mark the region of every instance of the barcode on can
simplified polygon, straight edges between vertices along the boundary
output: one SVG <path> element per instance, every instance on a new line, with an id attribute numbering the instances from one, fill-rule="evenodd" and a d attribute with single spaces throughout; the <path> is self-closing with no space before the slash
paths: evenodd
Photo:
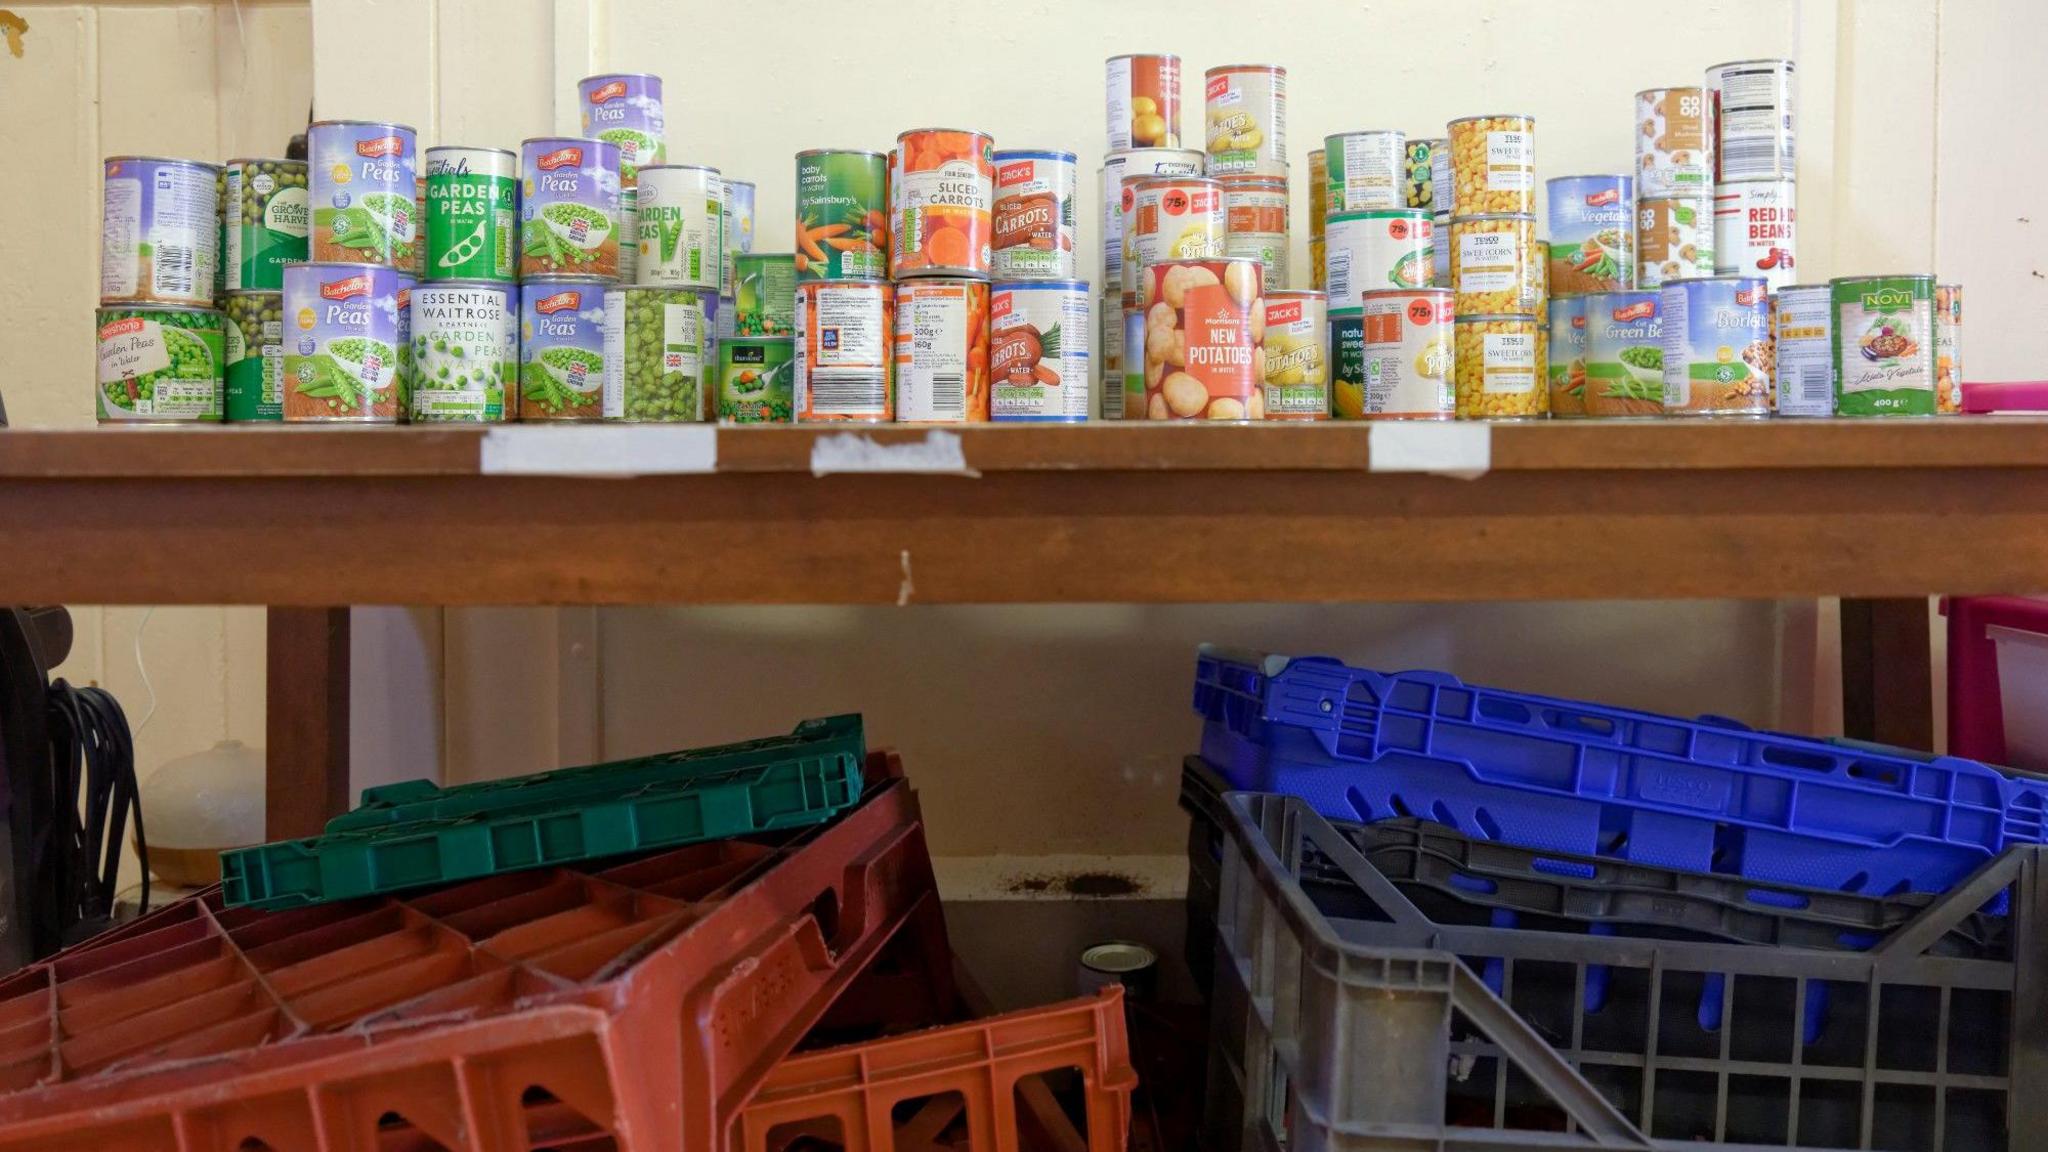
<path id="1" fill-rule="evenodd" d="M 853 371 L 829 369 L 814 369 L 810 375 L 810 406 L 813 411 L 822 414 L 872 415 L 884 411 L 886 398 L 886 383 L 884 374 L 879 371 Z"/>
<path id="2" fill-rule="evenodd" d="M 156 249 L 153 276 L 154 293 L 159 296 L 186 296 L 193 292 L 194 253 L 190 245 L 159 244 Z"/>

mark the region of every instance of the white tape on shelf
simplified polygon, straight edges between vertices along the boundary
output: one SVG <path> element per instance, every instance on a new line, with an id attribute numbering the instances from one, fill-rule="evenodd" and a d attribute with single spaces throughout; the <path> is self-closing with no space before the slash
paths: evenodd
<path id="1" fill-rule="evenodd" d="M 480 469 L 486 475 L 563 475 L 607 477 L 710 473 L 717 469 L 717 427 L 705 424 L 648 425 L 533 425 L 490 428 L 481 444 Z"/>
<path id="2" fill-rule="evenodd" d="M 977 478 L 979 473 L 966 465 L 962 439 L 957 433 L 935 429 L 926 433 L 923 439 L 885 444 L 866 434 L 846 432 L 821 435 L 814 441 L 811 457 L 811 469 L 815 477 L 843 473 L 912 473 L 957 475 Z"/>
<path id="3" fill-rule="evenodd" d="M 1371 472 L 1420 472 L 1469 479 L 1481 476 L 1490 469 L 1490 425 L 1483 422 L 1417 422 L 1387 421 L 1373 423 L 1369 430 L 1368 465 Z"/>

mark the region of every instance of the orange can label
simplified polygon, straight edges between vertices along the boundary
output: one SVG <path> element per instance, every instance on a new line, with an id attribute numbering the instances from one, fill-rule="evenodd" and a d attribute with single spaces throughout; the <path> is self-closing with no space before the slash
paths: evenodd
<path id="1" fill-rule="evenodd" d="M 895 276 L 952 275 L 988 276 L 991 266 L 993 228 L 992 215 L 994 172 L 992 138 L 973 131 L 917 130 L 900 135 L 898 145 L 900 159 L 892 194 L 897 210 L 893 269 Z"/>

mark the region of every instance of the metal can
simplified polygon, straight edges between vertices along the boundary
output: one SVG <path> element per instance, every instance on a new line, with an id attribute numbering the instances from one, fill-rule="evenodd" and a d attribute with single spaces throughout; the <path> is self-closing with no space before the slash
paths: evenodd
<path id="1" fill-rule="evenodd" d="M 1091 377 L 1086 333 L 1091 329 L 1089 286 L 1082 280 L 997 283 L 991 290 L 989 362 L 992 375 L 992 416 L 996 422 L 1085 422 L 1091 409 Z M 1120 392 L 1120 382 L 1106 368 L 1103 385 L 1105 392 Z"/>
<path id="2" fill-rule="evenodd" d="M 1407 142 L 1404 132 L 1389 130 L 1372 130 L 1333 134 L 1325 137 L 1325 154 L 1328 213 L 1333 214 L 1406 207 Z"/>
<path id="3" fill-rule="evenodd" d="M 1432 196 L 1432 213 L 1445 223 L 1451 214 L 1456 192 L 1453 157 L 1448 137 L 1432 141 L 1431 164 Z"/>
<path id="4" fill-rule="evenodd" d="M 619 269 L 620 213 L 619 149 L 610 142 L 560 137 L 535 137 L 521 142 L 521 279 L 560 275 L 605 279 L 615 279 Z"/>
<path id="5" fill-rule="evenodd" d="M 216 258 L 211 288 L 211 305 L 217 309 L 225 309 L 227 289 L 228 233 L 229 216 L 234 202 L 230 200 L 226 170 L 224 166 L 215 172 L 215 193 L 216 215 L 214 226 Z"/>
<path id="6" fill-rule="evenodd" d="M 1546 182 L 1550 241 L 1548 258 L 1538 266 L 1546 268 L 1549 290 L 1561 296 L 1627 290 L 1634 286 L 1636 277 L 1634 183 L 1628 174 L 1556 177 Z"/>
<path id="7" fill-rule="evenodd" d="M 1329 210 L 1327 155 L 1325 149 L 1317 149 L 1309 154 L 1308 166 L 1309 180 L 1308 190 L 1309 234 L 1312 241 L 1322 239 L 1325 234 L 1325 225 Z"/>
<path id="8" fill-rule="evenodd" d="M 723 193 L 721 176 L 716 169 L 698 165 L 662 165 L 642 167 L 639 188 L 639 253 L 637 284 L 700 288 L 716 294 L 724 281 Z"/>
<path id="9" fill-rule="evenodd" d="M 1687 198 L 1643 198 L 1637 202 L 1637 287 L 1654 289 L 1670 279 L 1709 277 L 1716 266 L 1710 200 Z"/>
<path id="10" fill-rule="evenodd" d="M 521 285 L 519 418 L 523 421 L 586 421 L 601 418 L 605 372 L 605 294 L 611 283 L 594 279 L 561 278 L 529 281 Z"/>
<path id="11" fill-rule="evenodd" d="M 1124 265 L 1126 242 L 1124 226 L 1127 215 L 1134 210 L 1132 178 L 1158 176 L 1201 176 L 1204 160 L 1202 152 L 1188 149 L 1149 148 L 1112 153 L 1106 157 L 1101 174 L 1103 205 L 1103 283 L 1106 290 L 1115 291 L 1125 282 Z M 1134 273 L 1130 288 L 1121 290 L 1135 291 Z"/>
<path id="12" fill-rule="evenodd" d="M 1283 177 L 1287 174 L 1286 123 L 1287 87 L 1285 68 L 1267 65 L 1227 65 L 1208 69 L 1205 75 L 1205 143 L 1207 175 L 1252 174 Z"/>
<path id="13" fill-rule="evenodd" d="M 618 172 L 622 188 L 636 185 L 638 170 L 665 163 L 665 116 L 661 77 L 642 73 L 614 73 L 583 78 L 578 84 L 578 104 L 581 132 L 583 137 L 610 143 L 618 149 Z"/>
<path id="14" fill-rule="evenodd" d="M 1714 182 L 1714 129 L 1711 103 L 1702 87 L 1649 88 L 1636 94 L 1636 126 L 1637 188 L 1643 197 L 1682 197 L 1703 198 L 1711 194 Z"/>
<path id="15" fill-rule="evenodd" d="M 1587 415 L 1586 395 L 1587 319 L 1587 296 L 1559 298 L 1551 302 L 1543 323 L 1548 331 L 1544 359 L 1548 380 L 1550 414 L 1554 417 L 1575 417 Z M 1662 410 L 1661 375 L 1656 399 L 1658 413 Z"/>
<path id="16" fill-rule="evenodd" d="M 283 355 L 282 290 L 274 291 L 233 291 L 227 296 L 224 329 L 224 418 L 230 422 L 274 422 L 282 420 L 282 375 Z"/>
<path id="17" fill-rule="evenodd" d="M 1335 307 L 1360 307 L 1364 293 L 1392 289 L 1413 289 L 1427 286 L 1433 274 L 1435 226 L 1428 214 L 1415 209 L 1384 209 L 1333 214 L 1326 227 L 1326 286 Z"/>
<path id="18" fill-rule="evenodd" d="M 383 264 L 318 262 L 286 266 L 282 293 L 283 331 L 283 417 L 284 421 L 396 423 L 403 417 L 407 369 L 411 358 L 409 315 L 411 276 Z"/>
<path id="19" fill-rule="evenodd" d="M 1259 260 L 1264 270 L 1264 288 L 1271 290 L 1284 287 L 1289 279 L 1290 235 L 1288 183 L 1286 179 L 1261 176 L 1227 176 L 1219 178 L 1223 188 L 1226 219 L 1224 255 Z"/>
<path id="20" fill-rule="evenodd" d="M 1548 412 L 1548 387 L 1538 387 L 1539 378 L 1547 374 L 1547 366 L 1540 366 L 1537 359 L 1538 321 L 1531 315 L 1456 316 L 1453 364 L 1456 387 L 1456 414 L 1458 418 L 1541 418 Z"/>
<path id="21" fill-rule="evenodd" d="M 733 322 L 733 334 L 742 337 L 769 337 L 788 338 L 794 330 L 794 307 L 797 278 L 795 255 L 791 253 L 745 253 L 737 257 Z"/>
<path id="22" fill-rule="evenodd" d="M 1332 413 L 1328 345 L 1327 293 L 1312 290 L 1278 289 L 1266 293 L 1261 341 L 1264 368 L 1259 397 L 1265 420 L 1327 420 Z"/>
<path id="23" fill-rule="evenodd" d="M 1363 308 L 1328 308 L 1328 348 L 1333 417 L 1343 420 L 1363 419 L 1367 359 L 1364 346 Z"/>
<path id="24" fill-rule="evenodd" d="M 225 226 L 220 263 L 224 271 L 223 292 L 282 290 L 282 269 L 286 264 L 306 261 L 309 255 L 308 170 L 304 160 L 258 159 L 231 159 L 223 170 L 224 190 L 221 205 Z"/>
<path id="25" fill-rule="evenodd" d="M 1440 212 L 1433 216 L 1433 253 L 1431 286 L 1448 289 L 1452 287 L 1451 270 L 1450 215 Z"/>
<path id="26" fill-rule="evenodd" d="M 1220 180 L 1185 176 L 1159 176 L 1125 180 L 1132 194 L 1126 213 L 1125 292 L 1137 292 L 1148 268 L 1164 261 L 1224 257 L 1228 230 L 1226 202 Z"/>
<path id="27" fill-rule="evenodd" d="M 1828 285 L 1787 285 L 1773 293 L 1772 330 L 1773 335 L 1776 412 L 1782 416 L 1826 417 L 1835 414 L 1834 364 L 1832 338 L 1832 295 Z"/>
<path id="28" fill-rule="evenodd" d="M 1761 59 L 1718 64 L 1707 69 L 1705 80 L 1709 109 L 1716 131 L 1714 154 L 1716 183 L 1750 180 L 1794 179 L 1796 175 L 1794 112 L 1795 63 L 1788 59 Z"/>
<path id="29" fill-rule="evenodd" d="M 796 272 L 802 280 L 857 280 L 885 278 L 889 272 L 889 240 L 887 155 L 879 152 L 824 149 L 798 152 L 795 194 Z"/>
<path id="30" fill-rule="evenodd" d="M 1582 299 L 1585 320 L 1583 414 L 1598 417 L 1655 417 L 1664 414 L 1664 337 L 1660 291 L 1627 291 L 1589 295 Z"/>
<path id="31" fill-rule="evenodd" d="M 519 177 L 517 156 L 508 150 L 491 148 L 437 147 L 425 151 L 427 196 L 425 222 L 426 280 L 514 280 L 519 270 L 516 263 Z"/>
<path id="32" fill-rule="evenodd" d="M 1337 401 L 1339 415 L 1347 419 L 1432 420 L 1451 419 L 1456 412 L 1453 303 L 1448 289 L 1426 288 L 1377 290 L 1366 294 L 1359 315 L 1357 366 L 1353 377 L 1340 374 Z M 1350 335 L 1333 326 L 1333 339 Z"/>
<path id="33" fill-rule="evenodd" d="M 989 286 L 985 280 L 928 277 L 899 283 L 895 289 L 893 349 L 895 389 L 895 419 L 902 423 L 988 422 L 990 412 Z"/>
<path id="34" fill-rule="evenodd" d="M 1124 329 L 1123 344 L 1123 367 L 1119 398 L 1115 401 L 1104 398 L 1105 414 L 1113 408 L 1120 414 L 1110 419 L 1143 420 L 1147 418 L 1147 388 L 1157 379 L 1163 379 L 1164 367 L 1147 360 L 1146 336 L 1147 332 L 1147 311 L 1126 299 L 1120 313 Z M 1105 393 L 1111 390 L 1105 385 Z"/>
<path id="35" fill-rule="evenodd" d="M 1121 296 L 1118 292 L 1095 301 L 1092 322 L 1099 326 L 1101 345 L 1099 387 L 1094 394 L 1095 418 L 1106 420 L 1121 420 L 1123 416 L 1121 389 L 1125 366 L 1126 332 Z"/>
<path id="36" fill-rule="evenodd" d="M 1938 340 L 1932 275 L 1904 274 L 1831 279 L 1831 330 L 1836 392 L 1836 416 L 1935 415 L 1938 408 L 1935 348 Z"/>
<path id="37" fill-rule="evenodd" d="M 104 165 L 100 298 L 103 303 L 128 302 L 212 306 L 221 235 L 221 171 L 213 165 L 175 159 L 124 156 L 107 158 Z"/>
<path id="38" fill-rule="evenodd" d="M 1958 284 L 1937 284 L 1935 288 L 1937 411 L 1944 416 L 1961 412 L 1962 359 L 1960 353 L 1960 331 L 1962 320 L 1962 286 Z"/>
<path id="39" fill-rule="evenodd" d="M 172 423 L 216 422 L 222 419 L 225 361 L 224 315 L 216 309 L 190 306 L 114 304 L 101 307 L 97 314 L 96 409 L 99 423 Z"/>
<path id="40" fill-rule="evenodd" d="M 519 304 L 516 286 L 493 280 L 447 280 L 421 284 L 411 291 L 412 378 L 408 410 L 410 420 L 417 423 L 506 421 L 516 415 L 519 362 Z"/>
<path id="41" fill-rule="evenodd" d="M 707 378 L 716 360 L 711 341 L 715 288 L 644 285 L 612 285 L 604 295 L 602 417 L 609 421 L 650 422 L 699 422 L 705 418 Z"/>
<path id="42" fill-rule="evenodd" d="M 639 226 L 639 186 L 620 188 L 619 235 L 619 281 L 628 284 L 637 283 L 639 274 L 640 231 Z"/>
<path id="43" fill-rule="evenodd" d="M 1075 248 L 1077 219 L 1077 161 L 1072 152 L 1003 150 L 994 153 L 995 173 L 992 270 L 998 280 L 1038 279 L 1071 280 L 1078 274 L 1078 259 Z"/>
<path id="44" fill-rule="evenodd" d="M 1441 166 L 1448 176 L 1449 141 L 1443 138 L 1409 139 L 1406 144 L 1402 185 L 1402 206 L 1428 211 L 1432 214 L 1449 203 L 1449 182 L 1445 182 L 1443 195 L 1438 196 L 1437 171 Z"/>
<path id="45" fill-rule="evenodd" d="M 1174 54 L 1136 54 L 1111 57 L 1106 62 L 1106 104 L 1109 150 L 1114 151 L 1136 148 L 1178 148 L 1180 133 L 1180 59 Z"/>
<path id="46" fill-rule="evenodd" d="M 1532 269 L 1534 276 L 1536 307 L 1534 311 L 1541 318 L 1547 318 L 1548 306 L 1550 298 L 1549 277 L 1549 267 L 1552 249 L 1549 241 L 1538 239 L 1532 245 Z"/>
<path id="47" fill-rule="evenodd" d="M 1493 315 L 1534 314 L 1536 305 L 1535 217 L 1524 213 L 1453 217 L 1449 241 L 1452 283 L 1459 315 Z"/>
<path id="48" fill-rule="evenodd" d="M 1325 237 L 1319 236 L 1310 239 L 1308 243 L 1311 265 L 1311 288 L 1318 290 L 1327 290 L 1327 242 Z"/>
<path id="49" fill-rule="evenodd" d="M 1793 283 L 1796 260 L 1796 185 L 1791 180 L 1730 182 L 1717 185 L 1714 192 L 1715 243 L 1714 260 L 1717 275 L 1762 276 L 1773 290 Z"/>
<path id="50" fill-rule="evenodd" d="M 798 284 L 795 313 L 796 364 L 793 405 L 797 422 L 887 422 L 894 417 L 892 378 L 894 326 L 892 286 L 886 280 L 857 281 L 805 281 Z"/>
<path id="51" fill-rule="evenodd" d="M 1502 114 L 1455 119 L 1448 124 L 1454 191 L 1449 209 L 1455 217 L 1491 214 L 1534 214 L 1534 118 L 1517 114 Z"/>
<path id="52" fill-rule="evenodd" d="M 719 381 L 716 416 L 721 424 L 785 424 L 793 422 L 794 341 L 788 337 L 738 337 L 721 340 L 718 346 Z"/>
<path id="53" fill-rule="evenodd" d="M 315 262 L 363 262 L 383 264 L 403 270 L 412 268 L 420 258 L 421 192 L 415 131 L 409 126 L 382 122 L 333 120 L 313 122 L 307 130 L 311 220 L 310 257 Z"/>
<path id="54" fill-rule="evenodd" d="M 972 130 L 914 129 L 898 135 L 901 165 L 892 195 L 897 205 L 892 267 L 894 277 L 943 276 L 987 277 L 992 267 L 993 141 L 987 134 Z"/>
<path id="55" fill-rule="evenodd" d="M 751 181 L 723 177 L 721 183 L 726 249 L 728 256 L 753 252 L 756 227 L 757 185 Z"/>
<path id="56" fill-rule="evenodd" d="M 1769 383 L 1774 368 L 1768 319 L 1768 292 L 1763 280 L 1753 277 L 1711 277 L 1671 280 L 1660 287 L 1663 331 L 1663 404 L 1666 414 L 1762 416 L 1770 412 Z"/>
<path id="57" fill-rule="evenodd" d="M 1145 356 L 1146 418 L 1153 420 L 1256 420 L 1263 377 L 1261 271 L 1254 260 L 1170 260 L 1146 268 L 1140 303 L 1146 307 Z"/>

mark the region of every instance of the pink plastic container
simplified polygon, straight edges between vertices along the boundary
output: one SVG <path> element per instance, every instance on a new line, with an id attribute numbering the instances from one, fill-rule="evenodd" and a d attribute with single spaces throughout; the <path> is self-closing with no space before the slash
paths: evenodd
<path id="1" fill-rule="evenodd" d="M 1944 599 L 1941 607 L 1948 620 L 1948 676 L 1949 754 L 2034 772 L 2048 772 L 2048 599 L 2017 597 L 1958 597 Z"/>

